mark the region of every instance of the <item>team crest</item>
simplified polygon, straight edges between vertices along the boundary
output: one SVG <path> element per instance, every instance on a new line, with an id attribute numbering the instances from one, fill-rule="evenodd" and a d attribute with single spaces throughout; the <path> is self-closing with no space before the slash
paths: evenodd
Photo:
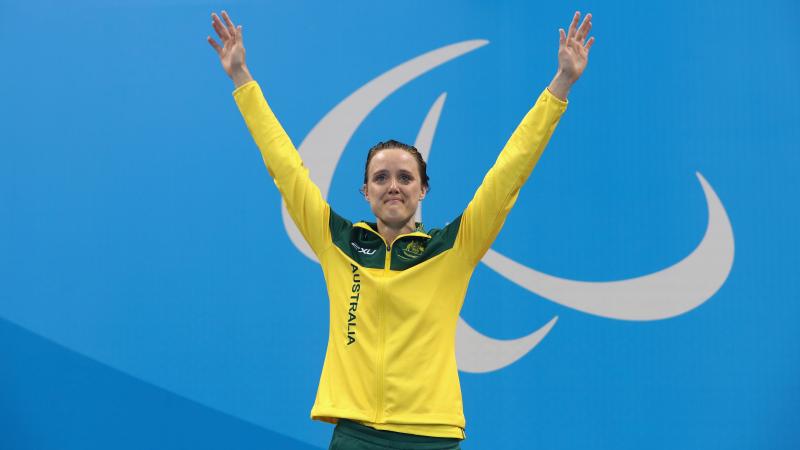
<path id="1" fill-rule="evenodd" d="M 409 258 L 416 258 L 422 255 L 425 249 L 425 248 L 421 242 L 414 240 L 412 240 L 402 249 L 403 255 Z"/>

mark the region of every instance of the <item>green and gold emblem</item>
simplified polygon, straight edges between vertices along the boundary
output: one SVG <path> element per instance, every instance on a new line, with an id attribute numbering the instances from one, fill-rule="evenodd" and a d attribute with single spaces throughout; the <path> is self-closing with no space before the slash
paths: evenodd
<path id="1" fill-rule="evenodd" d="M 416 240 L 412 240 L 403 248 L 403 252 L 404 252 L 406 256 L 413 258 L 419 257 L 423 253 L 425 248 L 421 242 Z"/>

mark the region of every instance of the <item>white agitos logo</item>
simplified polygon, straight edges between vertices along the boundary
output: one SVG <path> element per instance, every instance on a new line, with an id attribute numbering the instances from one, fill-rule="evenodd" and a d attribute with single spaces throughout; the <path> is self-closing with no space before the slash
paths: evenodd
<path id="1" fill-rule="evenodd" d="M 621 320 L 647 321 L 669 318 L 685 313 L 708 300 L 724 283 L 732 266 L 734 257 L 734 242 L 732 229 L 724 207 L 711 187 L 701 174 L 696 173 L 705 195 L 708 212 L 707 230 L 701 243 L 684 259 L 658 272 L 630 279 L 606 282 L 588 282 L 558 278 L 534 270 L 490 249 L 481 262 L 521 287 L 561 305 L 594 315 Z M 487 40 L 471 40 L 443 47 L 414 58 L 373 79 L 346 98 L 321 119 L 302 142 L 298 150 L 314 181 L 326 198 L 337 163 L 351 137 L 368 114 L 393 92 L 428 71 L 487 44 Z M 557 320 L 557 315 L 538 330 L 526 336 L 511 340 L 496 340 L 481 334 L 459 317 L 456 351 L 459 370 L 469 372 L 487 372 L 500 369 L 513 363 L 527 353 L 545 337 Z M 443 92 L 432 105 L 416 138 L 415 145 L 426 159 L 446 96 Z M 318 261 L 292 221 L 284 204 L 283 220 L 287 233 L 296 247 L 311 260 Z"/>

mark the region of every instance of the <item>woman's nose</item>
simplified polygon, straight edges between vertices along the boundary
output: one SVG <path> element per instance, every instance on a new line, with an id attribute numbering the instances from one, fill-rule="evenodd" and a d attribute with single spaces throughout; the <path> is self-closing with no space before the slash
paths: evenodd
<path id="1" fill-rule="evenodd" d="M 396 192 L 399 190 L 398 187 L 397 180 L 393 178 L 392 177 L 389 188 L 391 192 L 392 191 Z"/>

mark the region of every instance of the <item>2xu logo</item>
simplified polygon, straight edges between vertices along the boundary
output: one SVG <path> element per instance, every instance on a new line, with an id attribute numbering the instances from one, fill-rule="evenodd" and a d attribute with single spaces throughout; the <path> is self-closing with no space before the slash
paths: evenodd
<path id="1" fill-rule="evenodd" d="M 371 255 L 375 254 L 376 250 L 377 249 L 371 249 L 363 248 L 359 246 L 355 243 L 351 241 L 351 245 L 360 253 L 366 255 Z"/>
<path id="2" fill-rule="evenodd" d="M 630 279 L 605 282 L 589 282 L 560 278 L 539 272 L 490 249 L 482 260 L 484 264 L 510 281 L 529 291 L 558 304 L 593 315 L 619 320 L 646 321 L 670 318 L 688 312 L 708 300 L 726 281 L 734 260 L 734 241 L 732 228 L 722 203 L 704 177 L 698 171 L 697 176 L 707 201 L 708 222 L 705 234 L 699 245 L 684 259 L 660 271 Z M 430 70 L 487 44 L 487 40 L 470 40 L 439 48 L 405 62 L 370 81 L 339 103 L 320 120 L 302 142 L 298 150 L 314 181 L 326 199 L 337 163 L 349 140 L 368 114 L 396 90 Z M 557 316 L 529 335 L 514 340 L 497 340 L 481 334 L 459 317 L 456 339 L 458 370 L 476 373 L 489 372 L 508 366 L 526 354 L 546 336 L 557 320 Z M 443 92 L 431 106 L 414 144 L 427 159 L 430 147 L 446 96 Z M 306 256 L 316 262 L 315 256 L 293 223 L 284 204 L 282 210 L 284 226 L 294 245 Z"/>

